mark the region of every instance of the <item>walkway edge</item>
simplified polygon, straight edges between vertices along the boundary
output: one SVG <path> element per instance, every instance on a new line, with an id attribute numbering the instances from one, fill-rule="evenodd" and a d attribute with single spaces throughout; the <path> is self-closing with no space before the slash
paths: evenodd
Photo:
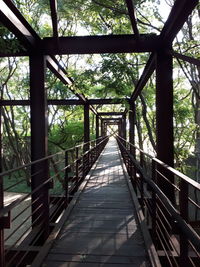
<path id="1" fill-rule="evenodd" d="M 137 217 L 139 221 L 140 227 L 144 241 L 145 245 L 145 247 L 147 251 L 151 265 L 153 267 L 159 267 L 163 266 L 161 264 L 154 245 L 149 232 L 146 225 L 144 216 L 142 210 L 135 193 L 133 188 L 123 160 L 120 150 L 118 148 L 118 151 L 119 155 L 123 170 L 124 175 L 126 179 L 127 184 L 131 195 L 132 200 L 134 204 Z"/>
<path id="2" fill-rule="evenodd" d="M 55 227 L 51 234 L 49 236 L 45 243 L 31 265 L 31 267 L 38 267 L 42 266 L 43 262 L 52 246 L 55 239 L 56 239 L 60 232 L 63 226 L 67 219 L 70 215 L 82 192 L 86 186 L 89 180 L 99 161 L 102 156 L 104 149 L 105 151 L 105 146 L 104 148 L 100 155 L 85 178 L 84 180 L 81 184 L 78 190 L 65 211 L 62 217 Z"/>

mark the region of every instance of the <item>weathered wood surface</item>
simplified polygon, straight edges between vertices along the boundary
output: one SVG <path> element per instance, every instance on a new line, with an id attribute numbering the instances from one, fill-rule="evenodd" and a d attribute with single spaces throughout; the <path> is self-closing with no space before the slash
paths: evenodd
<path id="1" fill-rule="evenodd" d="M 79 199 L 58 237 L 55 241 L 53 246 L 46 258 L 43 266 L 53 267 L 80 266 L 94 267 L 105 266 L 150 266 L 141 232 L 136 217 L 133 204 L 127 184 L 124 177 L 117 146 L 116 141 L 111 139 L 108 143 L 99 161 Z"/>

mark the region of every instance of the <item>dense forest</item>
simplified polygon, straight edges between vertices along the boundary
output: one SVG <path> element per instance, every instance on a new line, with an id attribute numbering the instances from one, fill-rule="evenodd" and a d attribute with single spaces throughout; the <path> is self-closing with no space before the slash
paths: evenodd
<path id="1" fill-rule="evenodd" d="M 89 98 L 121 98 L 130 97 L 141 74 L 149 55 L 147 52 L 137 54 L 112 54 L 90 55 L 72 55 L 56 56 L 59 62 L 74 81 L 73 89 Z M 174 81 L 174 107 L 175 167 L 199 181 L 200 145 L 200 68 L 180 60 L 174 59 L 174 71 L 173 75 Z M 94 35 L 131 34 L 132 30 L 126 5 L 124 0 L 116 0 L 114 5 L 112 0 L 71 0 L 67 1 L 59 0 L 58 5 L 58 24 L 59 36 Z M 2 123 L 3 163 L 3 169 L 6 170 L 30 162 L 30 109 L 26 106 L 20 106 L 14 107 L 6 106 L 1 108 Z M 48 106 L 49 154 L 71 147 L 83 142 L 83 106 Z M 154 155 L 156 146 L 155 133 L 155 76 L 154 73 L 137 100 L 136 105 L 136 123 L 137 145 L 149 153 Z M 0 59 L 0 87 L 1 99 L 29 99 L 29 57 L 9 57 Z M 140 33 L 159 34 L 175 0 L 135 0 L 136 16 Z M 52 36 L 52 30 L 51 13 L 48 0 L 16 0 L 13 1 L 30 24 L 41 38 Z M 200 59 L 199 45 L 200 41 L 199 31 L 200 6 L 198 6 L 189 18 L 173 43 L 174 51 Z M 46 88 L 49 99 L 69 99 L 76 98 L 72 92 L 70 86 L 64 85 L 47 69 L 46 82 Z M 23 47 L 18 41 L 7 29 L 0 25 L 1 40 L 0 38 L 0 46 L 5 50 L 17 51 Z M 119 105 L 102 106 L 95 106 L 96 111 L 123 111 L 126 107 L 126 102 Z M 90 111 L 91 138 L 95 138 L 94 126 L 96 117 Z M 6 42 L 12 38 L 13 47 L 8 47 Z"/>

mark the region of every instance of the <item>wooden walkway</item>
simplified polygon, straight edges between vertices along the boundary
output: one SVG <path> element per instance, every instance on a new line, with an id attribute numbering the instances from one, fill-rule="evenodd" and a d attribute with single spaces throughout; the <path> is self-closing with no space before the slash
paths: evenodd
<path id="1" fill-rule="evenodd" d="M 95 168 L 92 172 L 84 188 L 80 194 L 76 203 L 64 224 L 63 228 L 55 241 L 42 266 L 53 267 L 81 267 L 114 266 L 118 267 L 131 266 L 150 266 L 141 231 L 136 217 L 137 217 L 129 189 L 124 175 L 116 141 L 112 138 L 108 143 L 99 160 Z"/>

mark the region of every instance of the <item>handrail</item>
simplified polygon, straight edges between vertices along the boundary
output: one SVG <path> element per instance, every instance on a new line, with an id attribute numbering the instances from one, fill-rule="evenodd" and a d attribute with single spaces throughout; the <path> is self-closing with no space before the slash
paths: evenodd
<path id="1" fill-rule="evenodd" d="M 194 187 L 199 190 L 200 190 L 200 184 L 192 179 L 186 175 L 175 169 L 165 163 L 157 158 L 152 156 L 149 154 L 145 152 L 141 149 L 127 141 L 125 139 L 120 136 L 118 136 L 116 137 L 122 139 L 120 140 L 126 141 L 126 143 L 130 145 L 141 152 L 148 157 L 159 164 L 161 166 L 171 172 L 175 175 L 189 183 Z"/>
<path id="2" fill-rule="evenodd" d="M 123 141 L 127 141 L 126 140 L 122 138 L 117 136 L 119 143 L 120 141 L 120 146 L 124 149 L 136 168 L 142 175 L 142 177 L 145 181 L 153 190 L 159 197 L 161 199 L 165 206 L 172 215 L 177 224 L 180 228 L 181 230 L 187 237 L 200 253 L 200 237 L 186 221 L 181 217 L 180 213 L 172 204 L 170 200 L 148 175 L 146 173 L 133 156 L 119 139 L 122 139 Z M 162 163 L 163 168 L 164 167 L 166 166 L 170 168 L 166 168 L 171 171 L 172 170 L 174 174 L 179 174 L 181 173 L 177 171 L 165 164 L 161 161 L 157 159 L 152 157 L 152 160 L 159 162 L 157 163 Z M 199 189 L 199 183 L 197 187 L 195 185 L 195 188 Z M 187 178 L 186 181 L 188 182 Z M 190 177 L 189 180 L 191 180 Z"/>
<path id="3" fill-rule="evenodd" d="M 67 208 L 75 193 L 76 192 L 93 165 L 98 158 L 105 146 L 110 136 L 105 136 L 79 145 L 69 149 L 65 150 L 11 170 L 0 174 L 0 178 L 3 179 L 3 175 L 14 172 L 40 162 L 45 161 L 57 155 L 63 154 L 61 160 L 55 160 L 52 164 L 52 169 L 45 169 L 51 165 L 45 163 L 44 168 L 39 166 L 39 170 L 31 174 L 31 177 L 39 178 L 37 183 L 32 187 L 32 191 L 24 196 L 19 197 L 6 206 L 0 209 L 0 230 L 3 234 L 6 228 L 11 228 L 11 230 L 5 238 L 1 234 L 0 241 L 0 248 L 2 252 L 1 256 L 3 260 L 8 265 L 15 265 L 17 257 L 20 257 L 20 264 L 24 261 L 28 254 L 28 250 L 21 256 L 21 248 L 23 249 L 24 244 L 32 246 L 41 246 L 45 241 L 51 232 L 52 228 L 56 226 L 62 215 L 64 210 Z M 53 181 L 59 174 L 62 181 L 62 193 L 60 190 L 58 195 L 52 195 L 49 199 L 49 192 L 50 186 L 54 185 Z M 31 199 L 27 206 L 21 210 L 20 205 L 22 202 L 29 199 Z M 19 231 L 25 221 L 27 225 L 24 229 L 26 231 Z M 74 156 L 69 157 L 69 151 L 73 149 Z M 11 212 L 15 209 L 16 213 L 11 218 Z M 91 143 L 91 146 L 88 146 L 86 151 L 84 145 Z M 16 252 L 13 255 L 12 250 L 17 248 Z M 55 162 L 57 162 L 59 166 L 54 166 Z M 19 224 L 15 219 L 20 219 Z"/>
<path id="4" fill-rule="evenodd" d="M 30 193 L 27 193 L 26 196 L 23 196 L 15 200 L 11 203 L 5 207 L 0 210 L 0 218 L 4 216 L 4 215 L 8 213 L 15 207 L 27 198 L 29 197 L 41 189 L 44 185 L 48 184 L 51 180 L 53 180 L 56 175 L 54 175 L 43 182 L 43 183 Z M 74 164 L 80 160 L 80 158 L 88 154 L 89 152 L 93 150 L 93 148 L 91 148 L 88 150 L 79 157 L 79 158 L 75 159 L 73 163 L 68 165 L 61 169 L 61 171 L 63 171 L 70 168 L 71 165 Z M 33 164 L 37 163 L 50 158 L 53 156 L 60 154 L 62 152 L 59 152 L 55 154 L 41 159 L 28 164 L 30 166 Z M 23 168 L 28 166 L 24 165 L 17 168 L 11 170 L 10 173 Z M 98 143 L 97 146 L 101 145 L 104 141 L 106 139 L 110 137 L 106 136 L 103 140 Z M 82 146 L 80 145 L 77 146 L 66 150 L 64 150 L 64 152 L 69 151 L 76 148 Z M 90 141 L 91 142 L 97 141 L 98 140 L 103 138 L 101 136 L 100 138 Z M 0 173 L 0 176 L 3 176 L 5 172 L 4 173 Z M 88 142 L 83 144 L 84 145 L 88 143 L 90 143 Z"/>
<path id="5" fill-rule="evenodd" d="M 72 150 L 79 147 L 85 146 L 86 144 L 94 142 L 100 139 L 102 139 L 102 137 L 99 137 L 99 138 L 92 140 L 89 141 L 68 149 L 60 151 L 56 153 L 39 159 L 34 161 L 32 161 L 29 163 L 19 166 L 8 171 L 5 171 L 0 173 L 0 177 L 7 175 L 11 173 L 22 169 L 25 168 L 29 167 L 33 165 L 41 162 L 45 160 L 47 160 L 56 156 L 57 155 L 64 154 L 64 153 Z"/>

